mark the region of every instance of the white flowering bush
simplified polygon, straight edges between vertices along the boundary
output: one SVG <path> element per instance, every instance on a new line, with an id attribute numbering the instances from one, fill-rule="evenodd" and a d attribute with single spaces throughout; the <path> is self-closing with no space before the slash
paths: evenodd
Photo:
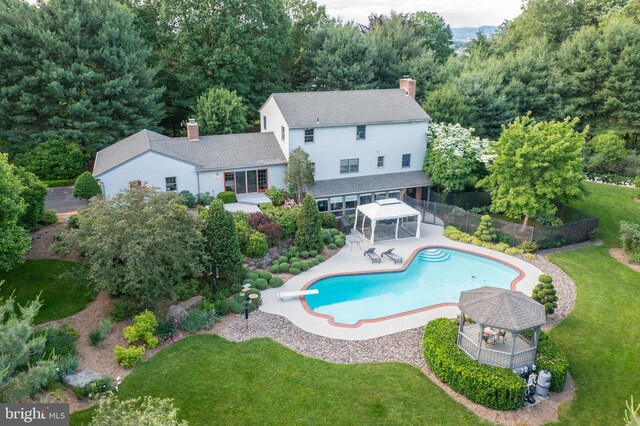
<path id="1" fill-rule="evenodd" d="M 178 417 L 178 410 L 174 405 L 172 399 L 162 399 L 149 397 L 139 398 L 122 401 L 112 394 L 100 400 L 90 426 L 111 426 L 115 425 L 122 426 L 188 426 L 188 422 L 179 420 Z"/>
<path id="2" fill-rule="evenodd" d="M 428 149 L 424 164 L 424 171 L 431 178 L 432 182 L 442 187 L 443 192 L 447 193 L 464 190 L 465 184 L 474 185 L 484 175 L 485 165 L 492 160 L 489 147 L 490 141 L 473 135 L 474 128 L 464 128 L 460 124 L 432 123 L 429 127 L 428 134 Z"/>

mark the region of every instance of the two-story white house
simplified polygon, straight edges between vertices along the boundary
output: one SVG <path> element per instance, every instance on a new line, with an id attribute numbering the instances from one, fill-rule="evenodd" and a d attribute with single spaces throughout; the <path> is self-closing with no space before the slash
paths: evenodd
<path id="1" fill-rule="evenodd" d="M 357 204 L 365 204 L 383 198 L 400 198 L 403 191 L 415 198 L 422 198 L 423 191 L 430 186 L 430 182 L 422 170 L 427 146 L 426 133 L 431 119 L 415 100 L 415 79 L 402 78 L 399 89 L 284 93 L 272 94 L 260 109 L 262 133 L 274 133 L 285 156 L 298 146 L 308 153 L 315 169 L 315 184 L 306 189 L 317 200 L 320 211 L 329 211 L 338 215 L 354 213 Z"/>
<path id="2" fill-rule="evenodd" d="M 208 192 L 215 195 L 224 190 L 232 190 L 240 195 L 264 192 L 270 185 L 285 189 L 284 178 L 289 153 L 299 146 L 308 153 L 315 168 L 315 184 L 305 189 L 317 200 L 319 209 L 340 215 L 353 213 L 357 205 L 385 198 L 400 198 L 403 193 L 420 200 L 430 183 L 422 169 L 427 147 L 426 135 L 430 118 L 415 100 L 415 79 L 403 78 L 398 89 L 284 93 L 271 94 L 260 110 L 261 133 L 247 133 L 232 135 L 200 136 L 197 123 L 191 119 L 187 126 L 187 137 L 172 138 L 145 129 L 98 152 L 94 165 L 93 176 L 100 180 L 105 196 L 109 197 L 133 184 L 143 183 L 168 191 L 189 191 L 195 194 Z"/>

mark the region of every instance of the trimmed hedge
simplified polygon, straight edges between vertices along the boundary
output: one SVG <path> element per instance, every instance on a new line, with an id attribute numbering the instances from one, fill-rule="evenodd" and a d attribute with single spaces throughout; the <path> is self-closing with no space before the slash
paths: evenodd
<path id="1" fill-rule="evenodd" d="M 541 331 L 538 346 L 536 358 L 536 367 L 538 371 L 545 370 L 549 371 L 552 375 L 551 379 L 550 388 L 551 392 L 559 392 L 563 390 L 566 383 L 567 374 L 569 366 L 568 359 L 557 343 L 550 338 L 545 332 Z"/>
<path id="2" fill-rule="evenodd" d="M 218 199 L 222 200 L 223 204 L 235 203 L 238 201 L 237 200 L 235 192 L 231 191 L 225 191 L 218 193 L 217 198 Z"/>
<path id="3" fill-rule="evenodd" d="M 458 325 L 448 319 L 440 318 L 429 322 L 425 328 L 423 339 L 423 352 L 426 363 L 438 378 L 449 385 L 453 390 L 465 396 L 471 401 L 494 409 L 505 410 L 511 410 L 521 408 L 526 388 L 526 384 L 519 376 L 509 369 L 491 366 L 479 363 L 468 356 L 457 346 Z"/>

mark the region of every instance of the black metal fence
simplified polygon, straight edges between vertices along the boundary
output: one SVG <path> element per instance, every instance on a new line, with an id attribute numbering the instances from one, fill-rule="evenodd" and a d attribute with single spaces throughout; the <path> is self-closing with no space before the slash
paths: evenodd
<path id="1" fill-rule="evenodd" d="M 493 218 L 492 222 L 496 230 L 497 240 L 514 246 L 526 241 L 531 242 L 536 242 L 542 249 L 583 242 L 589 240 L 597 230 L 599 218 L 594 216 L 590 216 L 584 219 L 572 222 L 568 222 L 558 226 L 528 226 Z M 423 222 L 446 227 L 450 225 L 468 234 L 473 234 L 477 229 L 480 223 L 482 215 L 469 212 L 458 206 L 429 201 L 417 200 L 405 195 L 403 201 L 422 213 Z"/>

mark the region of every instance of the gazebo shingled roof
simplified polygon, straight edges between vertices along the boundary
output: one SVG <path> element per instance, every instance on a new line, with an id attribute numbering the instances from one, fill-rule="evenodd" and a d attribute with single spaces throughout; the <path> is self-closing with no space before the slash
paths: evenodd
<path id="1" fill-rule="evenodd" d="M 544 325 L 546 320 L 544 306 L 523 294 L 522 292 L 485 286 L 477 289 L 461 292 L 458 305 L 460 310 L 467 316 L 484 326 L 489 326 L 510 331 L 520 331 Z"/>

